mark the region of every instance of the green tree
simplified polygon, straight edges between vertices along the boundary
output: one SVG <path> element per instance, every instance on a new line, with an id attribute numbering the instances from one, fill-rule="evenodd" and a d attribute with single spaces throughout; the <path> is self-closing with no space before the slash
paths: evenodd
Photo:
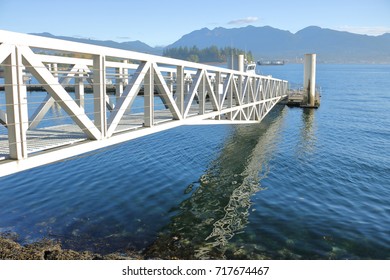
<path id="1" fill-rule="evenodd" d="M 163 56 L 169 57 L 196 62 L 227 62 L 227 57 L 233 54 L 237 55 L 238 54 L 245 54 L 246 59 L 249 61 L 254 61 L 253 55 L 252 55 L 251 51 L 247 52 L 239 49 L 228 47 L 223 48 L 219 48 L 216 46 L 212 46 L 202 49 L 200 49 L 195 45 L 190 48 L 186 47 L 171 48 L 163 50 Z"/>
<path id="2" fill-rule="evenodd" d="M 199 58 L 198 55 L 194 54 L 190 54 L 192 55 L 189 55 L 187 60 L 193 62 L 199 62 Z"/>

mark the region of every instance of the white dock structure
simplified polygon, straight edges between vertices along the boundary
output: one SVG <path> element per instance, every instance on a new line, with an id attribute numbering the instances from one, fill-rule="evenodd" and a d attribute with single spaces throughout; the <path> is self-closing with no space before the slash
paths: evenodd
<path id="1" fill-rule="evenodd" d="M 227 123 L 231 124 L 260 122 L 278 101 L 287 96 L 288 85 L 287 81 L 240 71 L 141 53 L 23 34 L 0 30 L 0 177 L 81 154 L 182 125 Z M 115 87 L 115 94 L 107 95 L 107 86 Z M 41 92 L 29 92 L 30 87 L 42 87 Z M 73 87 L 73 92 L 64 88 Z"/>

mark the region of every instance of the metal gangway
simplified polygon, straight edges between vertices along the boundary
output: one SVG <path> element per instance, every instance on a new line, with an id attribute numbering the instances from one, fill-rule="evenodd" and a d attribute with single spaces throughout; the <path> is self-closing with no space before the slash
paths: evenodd
<path id="1" fill-rule="evenodd" d="M 64 159 L 182 125 L 205 124 L 236 124 L 260 122 L 274 106 L 287 95 L 288 85 L 287 81 L 240 71 L 147 54 L 12 32 L 0 30 L 0 177 Z"/>

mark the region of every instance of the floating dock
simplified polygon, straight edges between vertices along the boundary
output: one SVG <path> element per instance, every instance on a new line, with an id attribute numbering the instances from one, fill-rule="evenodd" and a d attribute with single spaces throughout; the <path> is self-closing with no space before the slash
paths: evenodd
<path id="1" fill-rule="evenodd" d="M 308 92 L 302 89 L 292 90 L 290 89 L 288 92 L 288 97 L 283 101 L 282 102 L 288 106 L 292 107 L 313 108 L 318 108 L 320 105 L 320 97 L 321 97 L 320 93 L 320 89 L 317 88 L 315 92 L 314 103 L 314 105 L 309 105 L 308 106 L 307 101 L 305 101 L 307 93 Z"/>
<path id="2" fill-rule="evenodd" d="M 318 108 L 320 105 L 320 89 L 316 87 L 316 54 L 305 54 L 304 71 L 304 80 L 302 88 L 288 90 L 288 96 L 285 102 L 286 105 L 291 106 L 307 108 Z"/>

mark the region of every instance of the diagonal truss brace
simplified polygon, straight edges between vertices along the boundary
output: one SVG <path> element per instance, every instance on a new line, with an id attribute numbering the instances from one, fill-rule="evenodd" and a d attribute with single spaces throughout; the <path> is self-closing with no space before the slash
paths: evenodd
<path id="1" fill-rule="evenodd" d="M 192 103 L 194 98 L 197 93 L 197 90 L 199 86 L 201 83 L 204 70 L 200 69 L 198 69 L 190 89 L 189 92 L 185 95 L 184 102 L 184 109 L 185 107 L 184 114 L 184 118 L 186 118 L 187 117 Z"/>
<path id="2" fill-rule="evenodd" d="M 116 104 L 114 111 L 111 113 L 107 123 L 108 124 L 107 137 L 110 137 L 115 131 L 126 110 L 131 106 L 135 99 L 142 85 L 142 82 L 149 69 L 151 66 L 151 62 L 142 62 L 137 69 L 130 82 L 126 87 L 123 93 L 119 98 Z"/>
<path id="3" fill-rule="evenodd" d="M 30 122 L 29 129 L 31 129 L 36 128 L 46 114 L 54 104 L 55 103 L 55 99 L 49 94 L 48 94 L 41 103 L 39 107 L 38 107 L 30 118 Z M 63 77 L 59 80 L 60 85 L 65 85 L 69 83 L 70 78 L 74 77 L 75 76 L 74 72 L 79 71 L 79 69 L 84 69 L 84 66 L 76 64 L 72 68 L 67 76 Z"/>
<path id="4" fill-rule="evenodd" d="M 206 84 L 206 91 L 207 91 L 211 101 L 213 108 L 214 111 L 220 111 L 220 108 L 218 99 L 216 93 L 213 89 L 211 82 L 208 75 L 207 76 L 207 72 L 204 73 L 204 77 Z"/>
<path id="5" fill-rule="evenodd" d="M 29 70 L 35 77 L 45 88 L 48 93 L 55 99 L 64 110 L 72 119 L 82 130 L 86 134 L 88 138 L 93 140 L 100 139 L 100 132 L 93 123 L 88 117 L 85 113 L 76 103 L 66 91 L 58 81 L 44 65 L 40 59 L 34 54 L 30 48 L 23 46 L 18 47 L 21 51 L 23 58 L 23 63 L 30 68 Z"/>
<path id="6" fill-rule="evenodd" d="M 161 95 L 163 101 L 166 106 L 168 107 L 172 114 L 175 120 L 179 120 L 183 119 L 183 118 L 177 105 L 173 97 L 172 93 L 169 89 L 156 63 L 153 63 L 152 66 L 154 70 L 154 77 L 156 81 L 155 85 L 158 89 Z"/>

